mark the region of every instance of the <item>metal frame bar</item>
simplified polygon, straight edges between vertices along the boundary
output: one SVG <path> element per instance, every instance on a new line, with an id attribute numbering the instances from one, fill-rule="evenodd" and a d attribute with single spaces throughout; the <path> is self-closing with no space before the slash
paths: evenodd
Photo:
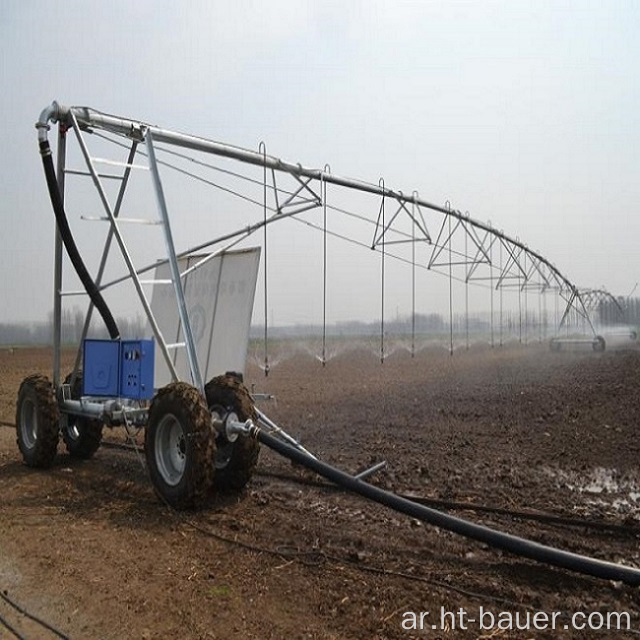
<path id="1" fill-rule="evenodd" d="M 169 265 L 173 283 L 174 291 L 178 305 L 178 311 L 182 329 L 186 344 L 187 357 L 191 374 L 192 384 L 204 394 L 204 386 L 197 358 L 195 342 L 187 310 L 178 262 L 176 255 L 167 206 L 156 159 L 152 131 L 145 131 L 145 140 L 148 152 L 150 167 L 156 195 L 159 212 L 163 222 L 163 227 Z"/>
<path id="2" fill-rule="evenodd" d="M 110 220 L 111 228 L 122 255 L 127 268 L 144 310 L 150 323 L 153 332 L 173 378 L 177 380 L 178 376 L 167 348 L 166 343 L 158 326 L 126 245 L 107 197 L 94 166 L 86 144 L 83 138 L 82 132 L 74 113 L 70 112 L 70 116 L 72 125 L 79 145 L 106 213 Z"/>
<path id="3" fill-rule="evenodd" d="M 60 374 L 61 356 L 60 351 L 61 343 L 62 289 L 63 273 L 62 264 L 63 256 L 61 235 L 56 225 L 54 247 L 54 290 L 53 313 L 53 386 L 57 389 L 60 383 Z M 66 139 L 67 126 L 60 122 L 58 129 L 57 168 L 58 187 L 63 205 L 64 205 L 65 185 Z"/>

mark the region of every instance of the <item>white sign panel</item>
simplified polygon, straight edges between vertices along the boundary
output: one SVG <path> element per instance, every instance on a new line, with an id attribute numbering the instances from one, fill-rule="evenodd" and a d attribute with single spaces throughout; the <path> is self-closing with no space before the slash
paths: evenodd
<path id="1" fill-rule="evenodd" d="M 190 321 L 200 370 L 204 382 L 227 371 L 244 372 L 247 352 L 251 319 L 260 258 L 260 247 L 227 252 L 208 260 L 182 278 L 185 300 Z M 151 307 L 166 344 L 175 344 L 184 342 L 173 285 L 169 283 L 157 283 L 153 289 Z M 169 350 L 180 380 L 191 382 L 186 351 L 183 346 Z M 162 387 L 171 381 L 170 370 L 162 354 L 158 349 L 155 360 L 155 388 Z M 201 262 L 207 256 L 195 255 L 180 259 L 179 265 L 181 274 Z M 162 264 L 156 268 L 155 280 L 170 280 L 169 264 Z"/>

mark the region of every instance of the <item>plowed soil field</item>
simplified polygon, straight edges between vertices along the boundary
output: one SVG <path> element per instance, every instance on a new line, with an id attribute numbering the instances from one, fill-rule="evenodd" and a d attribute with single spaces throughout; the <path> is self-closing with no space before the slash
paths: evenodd
<path id="1" fill-rule="evenodd" d="M 213 499 L 208 508 L 194 513 L 174 512 L 159 502 L 149 481 L 139 435 L 138 451 L 112 445 L 126 442 L 122 432 L 105 430 L 104 443 L 92 460 L 79 462 L 69 457 L 61 442 L 54 468 L 42 472 L 25 467 L 15 442 L 15 402 L 20 381 L 29 373 L 50 373 L 51 353 L 46 349 L 18 349 L 0 354 L 0 593 L 70 638 L 293 639 L 526 638 L 623 638 L 640 636 L 640 588 L 582 575 L 511 555 L 343 492 L 263 447 L 257 472 L 241 496 Z M 634 344 L 618 350 L 552 353 L 545 344 L 459 350 L 452 357 L 444 350 L 424 349 L 414 358 L 398 352 L 383 363 L 362 349 L 345 352 L 322 367 L 316 359 L 300 352 L 274 367 L 267 378 L 252 364 L 246 376 L 248 386 L 277 398 L 260 404 L 263 411 L 324 460 L 353 473 L 384 460 L 387 465 L 369 481 L 392 492 L 414 495 L 436 509 L 543 543 L 612 562 L 640 567 L 640 351 Z M 0 605 L 0 626 L 0 638 L 54 638 L 58 636 L 1 600 Z M 74 354 L 64 356 L 67 370 Z"/>

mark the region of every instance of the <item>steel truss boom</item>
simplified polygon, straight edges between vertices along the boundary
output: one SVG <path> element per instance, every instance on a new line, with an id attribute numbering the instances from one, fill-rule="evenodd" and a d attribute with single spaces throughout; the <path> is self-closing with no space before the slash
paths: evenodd
<path id="1" fill-rule="evenodd" d="M 263 168 L 265 175 L 265 190 L 267 172 L 271 172 L 276 205 L 273 220 L 283 217 L 291 217 L 317 207 L 332 208 L 326 204 L 326 185 L 332 185 L 380 197 L 382 201 L 370 248 L 386 253 L 387 246 L 405 243 L 414 245 L 419 242 L 432 246 L 432 252 L 426 268 L 434 270 L 447 269 L 451 279 L 451 266 L 465 266 L 465 283 L 487 281 L 496 289 L 515 287 L 526 294 L 527 289 L 534 289 L 542 293 L 551 289 L 556 290 L 567 305 L 560 326 L 572 311 L 584 319 L 595 334 L 582 293 L 554 264 L 522 242 L 487 223 L 474 219 L 468 214 L 447 206 L 440 206 L 423 199 L 414 191 L 409 195 L 387 187 L 382 180 L 377 184 L 335 175 L 327 169 L 313 169 L 267 154 L 263 145 L 256 151 L 162 128 L 146 123 L 101 112 L 88 107 L 64 107 L 55 102 L 44 111 L 37 126 L 45 129 L 49 120 L 71 126 L 75 124 L 87 132 L 101 131 L 127 138 L 136 144 L 152 139 L 155 146 L 164 144 L 233 160 Z M 432 236 L 424 219 L 423 209 L 444 215 L 439 234 Z M 276 173 L 283 173 L 293 178 L 298 186 L 293 191 L 285 192 L 276 187 Z M 403 232 L 392 226 L 402 218 L 409 219 L 413 233 Z M 453 248 L 452 242 L 462 236 L 470 251 Z M 507 259 L 497 264 L 493 262 L 496 245 Z M 491 271 L 488 276 L 478 274 L 477 267 L 487 265 Z M 383 215 L 385 200 L 392 204 L 391 215 Z M 267 218 L 265 204 L 265 220 L 255 228 L 266 226 L 273 218 Z M 321 187 L 314 192 L 314 181 Z M 280 193 L 286 196 L 280 201 Z"/>
<path id="2" fill-rule="evenodd" d="M 587 309 L 591 310 L 595 310 L 604 305 L 611 305 L 621 317 L 623 315 L 624 311 L 618 299 L 609 292 L 603 289 L 582 289 L 580 292 L 583 300 Z"/>

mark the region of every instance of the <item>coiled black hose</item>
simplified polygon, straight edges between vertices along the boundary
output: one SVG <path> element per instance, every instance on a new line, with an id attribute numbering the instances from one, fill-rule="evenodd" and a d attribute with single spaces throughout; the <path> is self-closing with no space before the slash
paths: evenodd
<path id="1" fill-rule="evenodd" d="M 479 525 L 403 498 L 358 479 L 326 463 L 311 457 L 258 428 L 253 426 L 251 435 L 270 448 L 293 461 L 304 466 L 340 486 L 399 512 L 458 534 L 477 540 L 520 556 L 594 577 L 622 582 L 635 586 L 640 585 L 640 569 L 603 561 L 554 548 L 510 534 L 497 531 L 483 525 Z"/>
<path id="2" fill-rule="evenodd" d="M 120 333 L 117 324 L 105 300 L 90 275 L 81 257 L 70 229 L 59 190 L 50 147 L 48 140 L 40 140 L 39 144 L 49 193 L 57 224 L 58 229 L 70 259 L 87 293 L 103 320 L 112 339 L 119 339 Z"/>

